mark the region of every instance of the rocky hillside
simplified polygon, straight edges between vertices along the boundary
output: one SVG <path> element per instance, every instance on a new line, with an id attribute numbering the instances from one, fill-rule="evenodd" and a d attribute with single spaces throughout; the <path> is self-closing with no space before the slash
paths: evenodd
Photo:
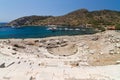
<path id="1" fill-rule="evenodd" d="M 14 25 L 12 26 L 21 25 L 19 26 L 24 25 L 56 25 L 71 26 L 87 26 L 85 25 L 89 26 L 93 26 L 92 27 L 97 25 L 97 26 L 101 25 L 100 26 L 102 25 L 103 26 L 116 25 L 120 23 L 120 11 L 105 10 L 93 11 L 89 11 L 86 9 L 82 9 L 74 11 L 62 16 L 53 17 L 51 16 L 29 16 L 20 18 L 10 22 L 9 25 Z"/>
<path id="2" fill-rule="evenodd" d="M 37 21 L 41 21 L 51 17 L 53 16 L 24 16 L 26 17 L 22 17 L 12 21 L 9 23 L 8 24 L 8 25 L 13 26 L 17 26 L 30 25 L 38 25 Z"/>

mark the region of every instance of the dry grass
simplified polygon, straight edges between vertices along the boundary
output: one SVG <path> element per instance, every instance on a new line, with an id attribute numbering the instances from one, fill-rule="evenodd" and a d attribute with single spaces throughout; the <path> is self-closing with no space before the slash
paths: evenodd
<path id="1" fill-rule="evenodd" d="M 89 55 L 88 63 L 93 66 L 101 66 L 108 65 L 112 65 L 116 64 L 116 61 L 120 60 L 120 54 L 112 54 L 114 55 L 106 54 L 101 55 L 99 54 L 92 54 L 94 55 Z"/>
<path id="2" fill-rule="evenodd" d="M 76 54 L 77 50 L 77 47 L 73 44 L 69 44 L 69 45 L 62 47 L 54 48 L 48 49 L 49 52 L 54 55 L 64 56 L 68 56 Z"/>

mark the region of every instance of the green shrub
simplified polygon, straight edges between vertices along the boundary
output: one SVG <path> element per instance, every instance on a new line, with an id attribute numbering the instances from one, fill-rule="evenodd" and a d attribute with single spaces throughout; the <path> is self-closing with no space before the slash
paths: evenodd
<path id="1" fill-rule="evenodd" d="M 98 25 L 94 25 L 93 28 L 95 28 L 101 31 L 102 32 L 106 30 L 105 27 Z"/>
<path id="2" fill-rule="evenodd" d="M 103 31 L 107 30 L 103 27 L 100 27 L 98 28 L 102 31 Z"/>
<path id="3" fill-rule="evenodd" d="M 117 24 L 115 27 L 116 30 L 120 30 L 120 24 Z"/>

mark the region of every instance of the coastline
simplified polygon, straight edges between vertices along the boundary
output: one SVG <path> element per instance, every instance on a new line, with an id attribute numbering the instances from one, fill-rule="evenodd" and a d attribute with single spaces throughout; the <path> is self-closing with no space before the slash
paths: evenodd
<path id="1" fill-rule="evenodd" d="M 7 80 L 5 79 L 12 80 L 45 80 L 43 79 L 50 80 L 84 80 L 98 80 L 102 79 L 106 80 L 110 80 L 114 79 L 115 80 L 119 80 L 120 78 L 119 72 L 120 66 L 120 36 L 120 32 L 110 31 L 107 30 L 107 31 L 90 35 L 86 35 L 68 36 L 50 37 L 46 38 L 42 38 L 16 39 L 0 39 L 0 48 L 1 46 L 0 53 L 0 73 L 1 77 L 0 78 L 2 80 Z M 52 53 L 49 52 L 52 51 Z M 62 55 L 59 54 L 61 53 Z"/>
<path id="2" fill-rule="evenodd" d="M 96 33 L 97 31 L 91 28 L 87 28 L 75 27 L 77 28 L 69 27 L 60 27 L 56 28 L 41 26 L 35 27 L 37 26 L 29 26 L 31 27 L 27 26 L 23 26 L 25 27 L 15 28 L 16 27 L 10 28 L 12 27 L 2 28 L 0 30 L 1 32 L 0 37 L 1 39 L 5 39 L 9 38 L 7 39 L 14 38 L 18 39 L 16 38 L 20 39 L 19 38 L 21 39 L 34 38 L 42 38 L 56 36 L 60 36 L 69 35 L 67 36 L 77 35 L 92 34 Z"/>

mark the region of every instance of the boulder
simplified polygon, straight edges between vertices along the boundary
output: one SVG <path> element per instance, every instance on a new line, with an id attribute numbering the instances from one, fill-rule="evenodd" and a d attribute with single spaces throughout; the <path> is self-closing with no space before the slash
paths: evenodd
<path id="1" fill-rule="evenodd" d="M 115 47 L 120 48 L 120 43 L 116 43 Z"/>
<path id="2" fill-rule="evenodd" d="M 15 47 L 24 49 L 25 47 L 24 46 L 17 44 L 12 45 Z"/>
<path id="3" fill-rule="evenodd" d="M 116 64 L 120 64 L 120 61 L 116 61 Z"/>
<path id="4" fill-rule="evenodd" d="M 0 66 L 0 68 L 5 68 L 5 63 L 2 63 Z"/>

